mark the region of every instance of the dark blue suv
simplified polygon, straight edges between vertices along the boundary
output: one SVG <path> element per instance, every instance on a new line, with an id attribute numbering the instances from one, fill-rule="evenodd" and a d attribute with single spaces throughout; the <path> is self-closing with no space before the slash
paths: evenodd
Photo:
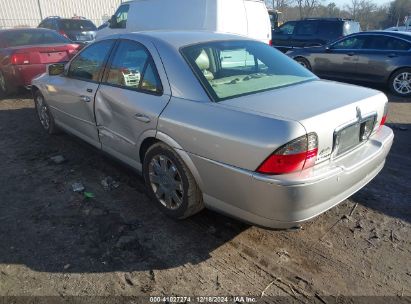
<path id="1" fill-rule="evenodd" d="M 335 18 L 307 18 L 307 19 L 295 21 L 288 21 L 278 28 L 272 31 L 272 45 L 283 52 L 284 52 L 297 47 L 302 47 L 321 46 L 350 34 L 361 31 L 360 24 L 357 22 L 349 19 Z"/>

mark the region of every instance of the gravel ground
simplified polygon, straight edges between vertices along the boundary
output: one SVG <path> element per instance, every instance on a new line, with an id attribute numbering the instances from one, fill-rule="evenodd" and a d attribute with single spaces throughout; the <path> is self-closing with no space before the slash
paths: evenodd
<path id="1" fill-rule="evenodd" d="M 177 222 L 165 217 L 155 208 L 145 192 L 142 177 L 86 144 L 65 133 L 50 137 L 41 130 L 29 95 L 0 101 L 0 272 L 0 296 L 83 296 L 188 295 L 215 296 L 219 295 L 282 296 L 303 302 L 331 303 L 326 296 L 411 296 L 411 151 L 411 100 L 390 97 L 388 123 L 394 130 L 396 139 L 385 167 L 376 179 L 359 192 L 331 210 L 303 226 L 300 231 L 274 231 L 250 226 L 210 211 L 204 211 L 189 219 Z M 93 198 L 71 191 L 74 182 L 81 182 Z M 118 183 L 118 187 L 107 190 L 100 183 L 108 176 Z M 50 157 L 62 155 L 66 161 L 57 164 Z"/>

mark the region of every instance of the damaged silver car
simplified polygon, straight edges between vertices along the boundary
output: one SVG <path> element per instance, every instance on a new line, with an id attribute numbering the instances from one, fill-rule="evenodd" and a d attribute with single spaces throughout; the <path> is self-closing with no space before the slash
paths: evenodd
<path id="1" fill-rule="evenodd" d="M 251 223 L 274 228 L 290 228 L 310 219 L 333 207 L 360 189 L 375 177 L 382 168 L 393 141 L 393 131 L 384 125 L 387 114 L 387 97 L 381 92 L 356 86 L 321 80 L 294 61 L 266 44 L 233 35 L 202 32 L 156 32 L 113 35 L 88 46 L 61 69 L 52 66 L 49 72 L 35 79 L 32 86 L 36 108 L 41 124 L 47 132 L 53 133 L 59 128 L 71 133 L 138 170 L 142 175 L 155 204 L 172 218 L 185 218 L 207 207 Z"/>

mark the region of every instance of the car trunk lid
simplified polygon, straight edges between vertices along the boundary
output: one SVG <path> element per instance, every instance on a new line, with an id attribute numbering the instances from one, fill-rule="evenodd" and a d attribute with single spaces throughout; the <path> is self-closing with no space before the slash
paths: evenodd
<path id="1" fill-rule="evenodd" d="M 377 129 L 384 114 L 384 109 L 387 99 L 385 95 L 378 91 L 357 86 L 322 80 L 315 80 L 278 89 L 232 99 L 221 102 L 224 106 L 233 107 L 249 112 L 258 113 L 259 115 L 296 121 L 303 125 L 307 133 L 314 132 L 318 135 L 318 150 L 317 163 L 330 158 L 335 148 L 335 139 L 337 135 L 341 136 L 344 146 L 344 152 L 348 152 L 357 146 L 360 142 L 355 138 L 364 126 L 350 127 L 367 120 L 375 118 L 374 131 Z M 339 155 L 343 154 L 340 148 Z"/>
<path id="2" fill-rule="evenodd" d="M 12 54 L 11 58 L 23 59 L 12 62 L 14 64 L 47 64 L 61 62 L 69 61 L 76 53 L 79 46 L 76 44 L 53 44 L 49 45 L 28 46 L 16 48 L 12 48 Z"/>

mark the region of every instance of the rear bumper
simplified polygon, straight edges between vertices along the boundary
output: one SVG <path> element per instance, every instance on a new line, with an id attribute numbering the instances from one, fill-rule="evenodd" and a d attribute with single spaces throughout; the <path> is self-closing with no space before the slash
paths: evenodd
<path id="1" fill-rule="evenodd" d="M 11 75 L 10 75 L 13 80 L 13 85 L 17 87 L 27 87 L 31 86 L 31 83 L 33 79 L 37 76 L 46 72 L 47 64 L 32 64 L 28 65 L 20 65 L 12 66 L 11 71 Z"/>
<path id="2" fill-rule="evenodd" d="M 202 182 L 205 188 L 204 201 L 208 207 L 257 225 L 273 228 L 289 228 L 297 226 L 301 223 L 317 216 L 338 204 L 362 188 L 378 174 L 384 166 L 385 160 L 393 141 L 393 133 L 390 128 L 383 126 L 377 133 L 372 136 L 368 142 L 342 157 L 303 171 L 299 173 L 275 176 L 268 176 L 213 163 L 208 169 L 214 172 L 209 175 L 214 175 L 215 182 L 206 177 Z M 196 160 L 195 164 L 204 167 L 204 162 Z M 208 183 L 214 185 L 217 189 L 209 188 Z M 201 176 L 203 171 L 199 169 Z"/>

